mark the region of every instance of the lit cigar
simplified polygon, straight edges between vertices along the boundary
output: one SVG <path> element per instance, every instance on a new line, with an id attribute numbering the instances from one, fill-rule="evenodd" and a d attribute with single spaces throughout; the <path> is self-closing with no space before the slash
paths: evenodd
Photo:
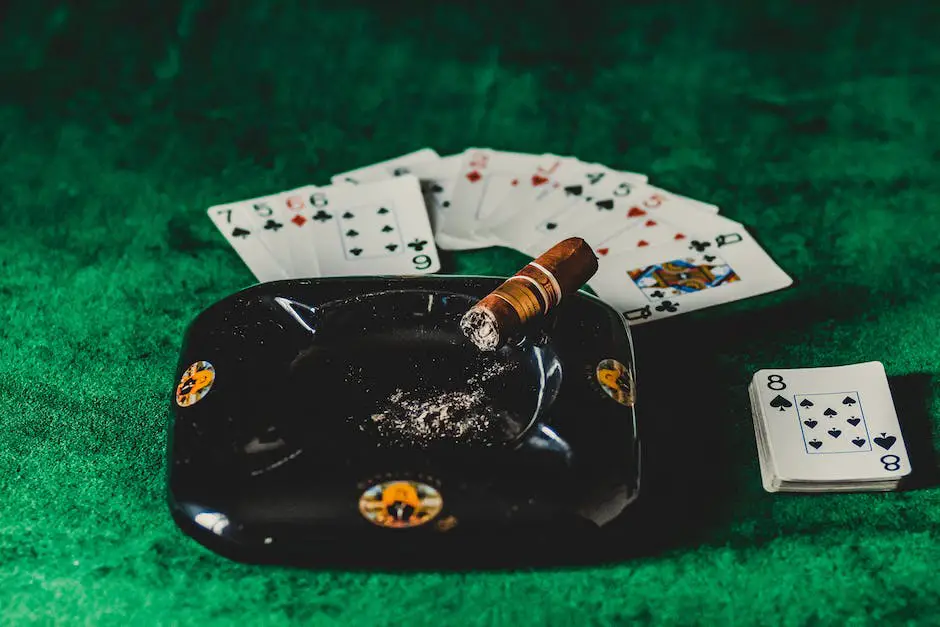
<path id="1" fill-rule="evenodd" d="M 543 316 L 561 303 L 564 297 L 576 291 L 586 283 L 598 269 L 598 261 L 591 248 L 583 239 L 575 237 L 563 240 L 524 267 L 473 306 L 462 318 L 460 324 L 461 331 L 482 351 L 496 351 L 521 327 L 538 316 Z"/>

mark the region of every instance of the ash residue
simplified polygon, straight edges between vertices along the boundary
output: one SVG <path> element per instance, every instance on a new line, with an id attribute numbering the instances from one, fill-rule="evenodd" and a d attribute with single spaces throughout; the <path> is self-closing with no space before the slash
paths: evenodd
<path id="1" fill-rule="evenodd" d="M 489 446 L 515 436 L 521 427 L 520 421 L 511 413 L 495 406 L 487 392 L 484 383 L 513 369 L 515 365 L 504 363 L 493 363 L 486 371 L 469 379 L 464 389 L 448 390 L 411 390 L 395 389 L 367 420 L 377 432 L 381 439 L 391 443 L 425 446 L 440 442 L 472 442 Z"/>

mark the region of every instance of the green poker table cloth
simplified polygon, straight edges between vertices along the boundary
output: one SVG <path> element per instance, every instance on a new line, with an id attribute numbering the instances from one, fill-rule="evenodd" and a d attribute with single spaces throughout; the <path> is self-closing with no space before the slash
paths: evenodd
<path id="1" fill-rule="evenodd" d="M 603 624 L 756 625 L 937 624 L 940 619 L 940 496 L 935 471 L 940 412 L 940 239 L 940 57 L 936 3 L 541 2 L 528 4 L 308 2 L 233 4 L 210 1 L 6 3 L 0 9 L 0 181 L 3 191 L 0 212 L 0 615 L 4 624 Z M 634 329 L 648 457 L 643 505 L 630 514 L 648 522 L 607 536 L 608 554 L 584 563 L 478 571 L 367 572 L 241 565 L 211 554 L 177 530 L 165 506 L 165 429 L 179 343 L 188 321 L 214 301 L 252 283 L 252 277 L 205 216 L 209 205 L 328 180 L 331 174 L 426 146 L 448 155 L 470 146 L 564 154 L 648 174 L 655 184 L 721 206 L 723 215 L 745 223 L 797 283 L 791 289 Z M 871 360 L 884 362 L 918 477 L 905 492 L 772 496 L 761 488 L 746 386 L 758 368 L 838 365 Z M 443 256 L 449 274 L 508 274 L 528 258 L 493 248 Z"/>

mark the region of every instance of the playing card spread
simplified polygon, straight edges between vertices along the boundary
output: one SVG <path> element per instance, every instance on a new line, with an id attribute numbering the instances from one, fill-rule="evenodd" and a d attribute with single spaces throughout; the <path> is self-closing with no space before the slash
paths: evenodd
<path id="1" fill-rule="evenodd" d="M 822 368 L 761 370 L 753 376 L 750 392 L 763 484 L 767 491 L 846 491 L 891 490 L 912 471 L 883 366 L 879 361 L 852 365 Z"/>
<path id="2" fill-rule="evenodd" d="M 640 324 L 784 288 L 793 283 L 739 223 L 719 215 L 717 206 L 651 185 L 646 175 L 552 154 L 530 154 L 475 147 L 443 158 L 432 148 L 426 148 L 332 176 L 333 185 L 314 185 L 209 209 L 212 220 L 259 281 L 322 276 L 428 273 L 441 269 L 437 249 L 463 250 L 502 245 L 535 257 L 565 238 L 579 236 L 591 244 L 600 267 L 588 284 L 600 298 L 620 310 L 629 324 Z M 844 447 L 853 446 L 854 435 L 839 441 Z"/>

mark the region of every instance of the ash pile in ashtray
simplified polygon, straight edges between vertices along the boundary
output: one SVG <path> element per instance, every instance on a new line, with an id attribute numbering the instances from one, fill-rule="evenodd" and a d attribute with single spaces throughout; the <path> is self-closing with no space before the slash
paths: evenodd
<path id="1" fill-rule="evenodd" d="M 497 407 L 486 391 L 484 383 L 515 368 L 515 364 L 499 363 L 494 362 L 483 372 L 470 378 L 462 389 L 450 390 L 410 390 L 396 389 L 377 408 L 377 412 L 366 418 L 382 439 L 392 443 L 422 446 L 443 442 L 470 442 L 486 445 L 492 445 L 509 439 L 517 434 L 522 427 L 519 418 L 504 409 Z"/>

